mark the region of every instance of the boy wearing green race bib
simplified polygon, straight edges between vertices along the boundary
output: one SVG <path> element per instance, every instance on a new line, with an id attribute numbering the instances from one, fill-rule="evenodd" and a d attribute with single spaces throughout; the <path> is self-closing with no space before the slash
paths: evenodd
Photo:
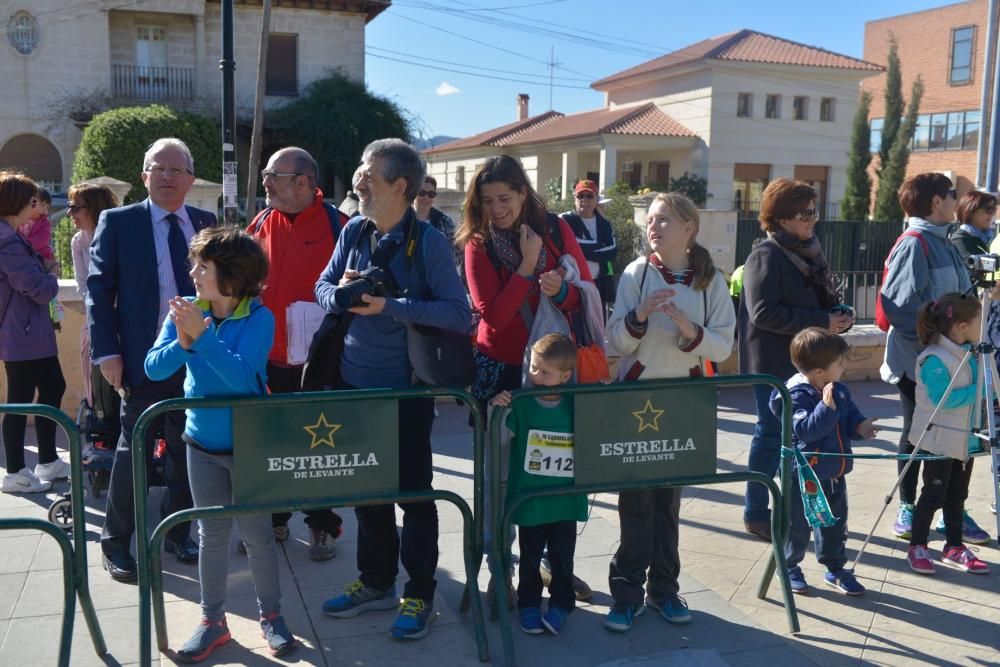
<path id="1" fill-rule="evenodd" d="M 521 629 L 527 634 L 559 633 L 569 613 L 574 609 L 576 599 L 573 587 L 573 563 L 576 540 L 576 522 L 587 519 L 586 495 L 565 495 L 534 499 L 522 504 L 514 514 L 513 523 L 519 526 L 518 535 L 520 556 L 517 595 Z M 520 401 L 513 406 L 504 423 L 502 443 L 510 452 L 507 497 L 511 498 L 527 490 L 574 485 L 574 415 L 572 398 L 550 395 Z M 576 365 L 577 349 L 574 342 L 562 334 L 547 334 L 532 345 L 529 373 L 535 387 L 561 386 L 570 380 Z M 541 610 L 542 581 L 539 568 L 543 553 L 547 548 L 552 573 L 549 606 L 543 617 Z M 510 392 L 504 391 L 491 400 L 492 406 L 511 406 Z"/>
<path id="2" fill-rule="evenodd" d="M 877 431 L 872 419 L 866 419 L 852 399 L 849 390 L 841 381 L 847 363 L 848 343 L 838 335 L 818 327 L 810 327 L 797 334 L 790 344 L 791 361 L 799 371 L 786 384 L 792 399 L 793 446 L 805 455 L 806 462 L 815 474 L 835 521 L 830 526 L 811 528 L 805 514 L 802 495 L 798 479 L 791 484 L 793 493 L 791 526 L 785 553 L 792 592 L 800 594 L 808 594 L 809 588 L 799 564 L 804 556 L 812 532 L 818 562 L 826 566 L 825 583 L 849 595 L 860 597 L 866 590 L 857 580 L 852 570 L 845 570 L 848 508 L 847 490 L 845 477 L 853 468 L 852 458 L 809 456 L 814 453 L 852 454 L 851 439 L 870 439 Z M 770 398 L 770 409 L 780 420 L 782 408 L 780 396 L 775 389 Z M 806 484 L 806 493 L 818 495 L 814 480 Z M 802 475 L 796 466 L 795 475 Z"/>

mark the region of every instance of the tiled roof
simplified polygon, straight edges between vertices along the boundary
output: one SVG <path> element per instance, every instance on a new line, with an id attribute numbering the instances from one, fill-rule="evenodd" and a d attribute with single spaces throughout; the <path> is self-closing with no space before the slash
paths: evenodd
<path id="1" fill-rule="evenodd" d="M 750 30 L 745 29 L 701 41 L 681 49 L 594 82 L 591 87 L 598 89 L 608 84 L 629 78 L 704 59 L 709 59 L 859 70 L 876 72 L 883 70 L 881 66 L 820 48 Z"/>
<path id="2" fill-rule="evenodd" d="M 480 146 L 501 146 L 523 135 L 536 127 L 543 126 L 562 117 L 561 113 L 554 111 L 547 112 L 508 124 L 468 137 L 435 146 L 423 152 L 428 155 L 455 150 Z"/>
<path id="3" fill-rule="evenodd" d="M 661 111 L 652 102 L 636 106 L 605 108 L 568 115 L 547 124 L 533 128 L 512 141 L 507 141 L 504 145 L 529 144 L 568 139 L 582 136 L 606 134 L 691 137 L 697 136 Z"/>

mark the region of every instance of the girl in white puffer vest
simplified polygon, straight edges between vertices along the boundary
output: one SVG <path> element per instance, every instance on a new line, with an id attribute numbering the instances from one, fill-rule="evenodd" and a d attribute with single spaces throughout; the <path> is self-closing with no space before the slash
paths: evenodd
<path id="1" fill-rule="evenodd" d="M 973 409 L 978 399 L 976 358 L 971 356 L 963 363 L 967 352 L 980 337 L 981 307 L 974 297 L 955 293 L 949 293 L 920 307 L 917 317 L 917 332 L 922 343 L 927 346 L 917 358 L 916 404 L 911 433 L 920 434 L 917 446 L 921 450 L 949 458 L 923 462 L 922 472 L 923 486 L 916 504 L 907 559 L 911 570 L 921 574 L 935 574 L 927 543 L 931 521 L 936 511 L 942 508 L 946 539 L 940 558 L 941 563 L 975 574 L 987 574 L 990 568 L 962 543 L 964 504 L 967 497 L 973 464 L 969 454 L 981 448 L 978 439 L 973 433 Z M 944 397 L 950 383 L 951 391 Z"/>

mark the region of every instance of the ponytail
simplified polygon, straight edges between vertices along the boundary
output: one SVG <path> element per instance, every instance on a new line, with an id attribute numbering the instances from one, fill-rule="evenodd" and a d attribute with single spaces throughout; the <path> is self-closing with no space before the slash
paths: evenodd
<path id="1" fill-rule="evenodd" d="M 706 290 L 710 286 L 715 273 L 714 263 L 709 251 L 695 241 L 687 250 L 689 257 L 691 266 L 694 272 L 692 285 L 695 290 Z"/>

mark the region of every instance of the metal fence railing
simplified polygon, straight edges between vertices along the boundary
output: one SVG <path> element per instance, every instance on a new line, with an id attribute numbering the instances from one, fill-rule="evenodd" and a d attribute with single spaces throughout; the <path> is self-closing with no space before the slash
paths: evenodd
<path id="1" fill-rule="evenodd" d="M 115 97 L 148 100 L 194 100 L 194 68 L 154 67 L 112 64 L 112 92 Z"/>

